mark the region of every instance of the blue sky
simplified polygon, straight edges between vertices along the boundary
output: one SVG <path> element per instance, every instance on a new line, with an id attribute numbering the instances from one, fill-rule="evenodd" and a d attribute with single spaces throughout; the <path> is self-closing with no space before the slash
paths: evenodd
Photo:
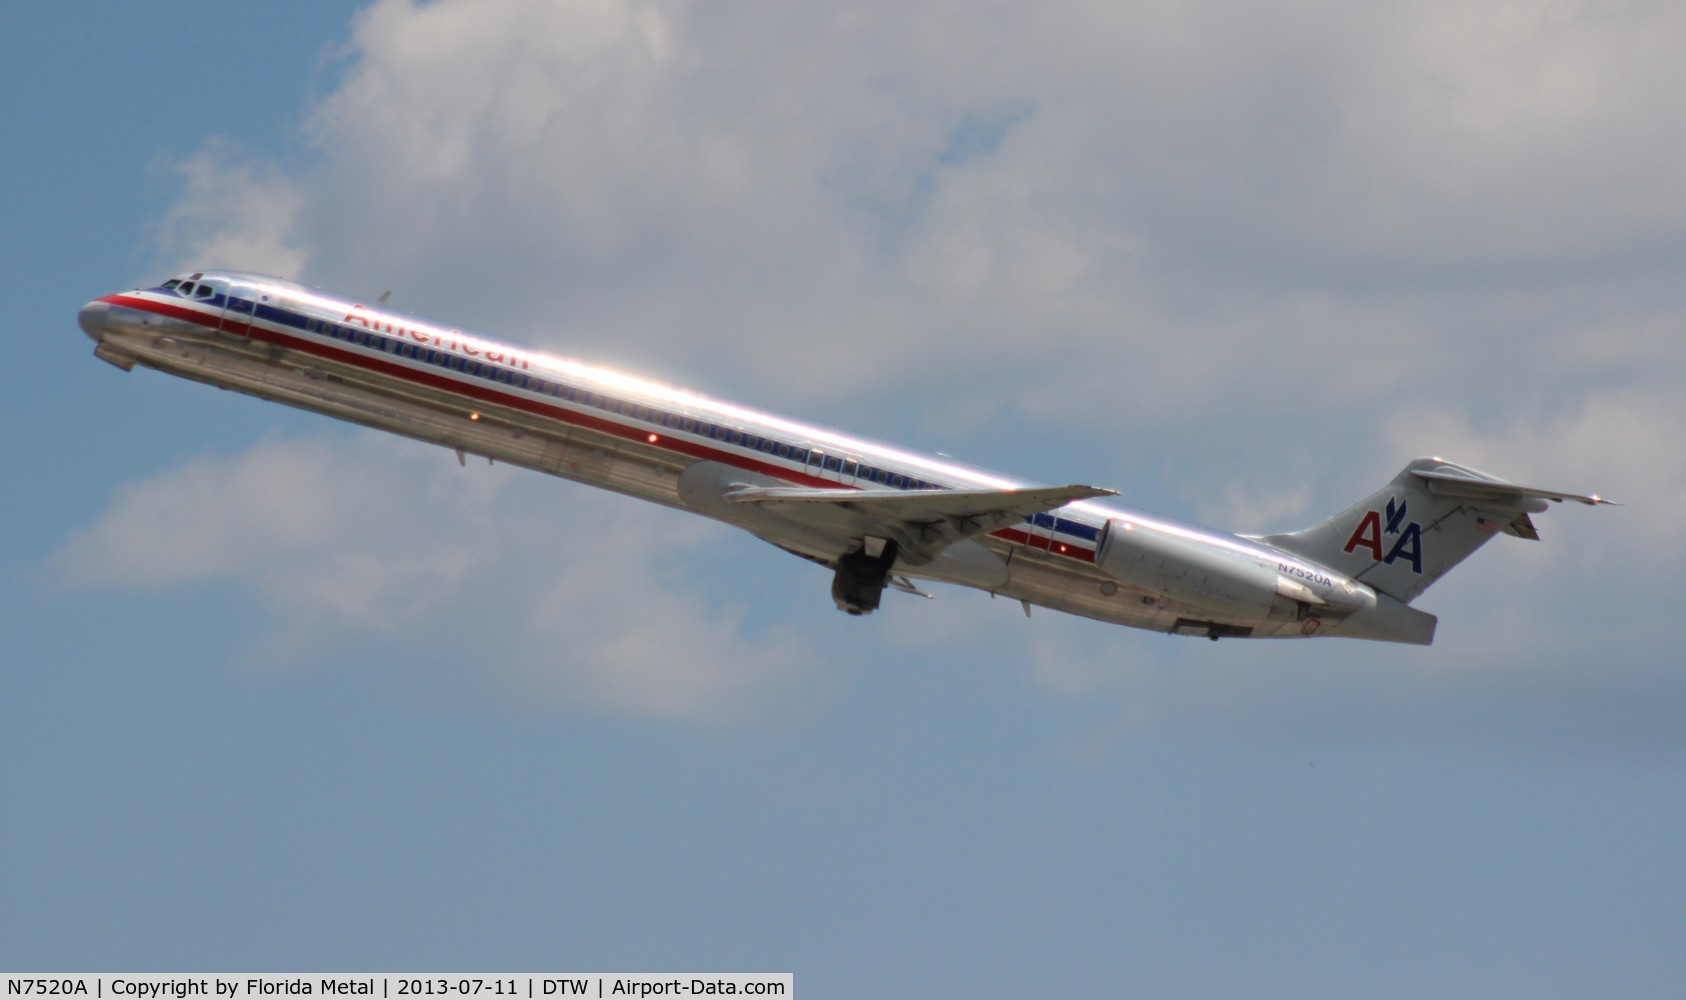
<path id="1" fill-rule="evenodd" d="M 1686 690 L 1672 629 L 1683 577 L 1686 129 L 1674 10 L 1587 5 L 1309 4 L 1265 14 L 1225 3 L 1039 7 L 980 19 L 969 6 L 462 2 L 422 5 L 43 7 L 8 14 L 3 209 L 22 357 L 7 370 L 0 693 L 0 968 L 793 970 L 804 996 L 1019 996 L 1026 987 L 1173 996 L 1671 995 L 1686 976 Z M 1607 494 L 1627 507 L 1548 511 L 1538 546 L 1502 538 L 1417 602 L 1442 618 L 1435 647 L 1186 641 L 1037 613 L 950 588 L 855 621 L 833 611 L 824 572 L 725 528 L 516 469 L 460 468 L 449 453 L 92 358 L 74 313 L 86 299 L 197 264 L 276 271 L 435 317 L 1050 481 L 1095 481 L 1148 508 L 1240 530 L 1289 530 L 1327 515 L 1429 451 L 1529 483 Z"/>

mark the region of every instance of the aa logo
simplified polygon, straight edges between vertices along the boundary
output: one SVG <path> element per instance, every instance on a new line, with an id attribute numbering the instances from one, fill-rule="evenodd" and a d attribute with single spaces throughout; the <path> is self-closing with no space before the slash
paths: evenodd
<path id="1" fill-rule="evenodd" d="M 1343 548 L 1345 552 L 1351 553 L 1360 548 L 1368 550 L 1374 560 L 1391 565 L 1397 560 L 1403 559 L 1409 562 L 1414 573 L 1422 574 L 1421 528 L 1417 522 L 1405 522 L 1407 504 L 1391 497 L 1385 510 L 1386 520 L 1384 525 L 1382 512 L 1368 510 Z M 1391 537 L 1391 545 L 1384 544 Z"/>

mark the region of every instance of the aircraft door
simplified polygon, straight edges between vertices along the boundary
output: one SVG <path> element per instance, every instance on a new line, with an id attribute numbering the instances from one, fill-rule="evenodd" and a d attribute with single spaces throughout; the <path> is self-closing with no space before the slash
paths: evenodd
<path id="1" fill-rule="evenodd" d="M 223 332 L 243 337 L 249 335 L 255 311 L 255 297 L 250 289 L 241 288 L 237 286 L 230 286 L 223 289 L 224 305 L 221 326 Z"/>
<path id="2" fill-rule="evenodd" d="M 1024 526 L 1028 537 L 1027 547 L 1041 551 L 1050 551 L 1053 547 L 1052 533 L 1057 522 L 1055 516 L 1049 513 L 1039 513 L 1028 518 Z"/>

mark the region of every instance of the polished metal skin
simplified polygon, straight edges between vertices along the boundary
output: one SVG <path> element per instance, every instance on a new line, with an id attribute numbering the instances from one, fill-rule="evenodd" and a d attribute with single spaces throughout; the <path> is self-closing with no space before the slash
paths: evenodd
<path id="1" fill-rule="evenodd" d="M 874 610 L 885 587 L 918 593 L 912 579 L 944 580 L 1034 605 L 1145 629 L 1213 638 L 1339 636 L 1419 644 L 1432 642 L 1436 618 L 1407 606 L 1424 588 L 1497 532 L 1537 538 L 1527 517 L 1555 499 L 1604 504 L 1600 498 L 1520 486 L 1438 459 L 1416 460 L 1382 491 L 1321 524 L 1293 534 L 1246 538 L 1151 515 L 1106 498 L 1112 491 L 1084 486 L 1051 487 L 773 415 L 626 374 L 503 343 L 279 279 L 245 272 L 207 271 L 91 301 L 77 317 L 100 358 L 127 371 L 138 365 L 440 445 L 625 493 L 721 520 L 834 570 L 833 599 L 853 615 Z"/>

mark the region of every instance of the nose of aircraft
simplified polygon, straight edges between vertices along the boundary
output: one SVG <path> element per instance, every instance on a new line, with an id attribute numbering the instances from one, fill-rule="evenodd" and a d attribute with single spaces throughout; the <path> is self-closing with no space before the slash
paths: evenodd
<path id="1" fill-rule="evenodd" d="M 88 303 L 81 308 L 78 315 L 79 325 L 88 336 L 97 342 L 102 340 L 110 307 L 106 302 L 96 300 Z"/>

